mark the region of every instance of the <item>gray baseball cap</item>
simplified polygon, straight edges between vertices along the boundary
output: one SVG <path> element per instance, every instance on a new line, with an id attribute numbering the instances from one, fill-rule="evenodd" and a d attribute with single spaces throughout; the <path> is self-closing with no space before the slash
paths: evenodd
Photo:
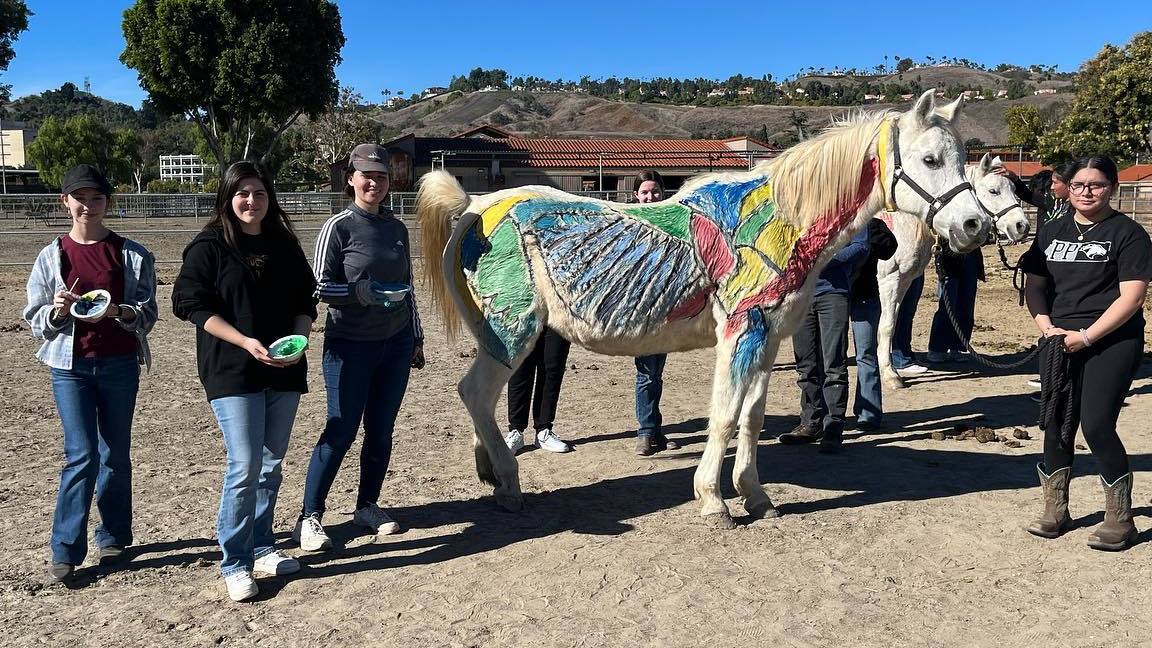
<path id="1" fill-rule="evenodd" d="M 377 144 L 365 143 L 356 146 L 350 153 L 349 166 L 354 169 L 364 172 L 377 172 L 390 174 L 389 156 L 386 148 Z"/>

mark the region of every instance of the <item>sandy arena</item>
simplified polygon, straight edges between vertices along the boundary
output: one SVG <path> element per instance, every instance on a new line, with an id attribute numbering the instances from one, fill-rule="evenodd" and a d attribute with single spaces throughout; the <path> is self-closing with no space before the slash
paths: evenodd
<path id="1" fill-rule="evenodd" d="M 1090 454 L 1080 451 L 1071 491 L 1076 528 L 1059 540 L 1041 541 L 1021 529 L 1039 510 L 1037 405 L 1027 398 L 1032 368 L 994 373 L 969 362 L 911 380 L 911 389 L 885 393 L 886 430 L 866 437 L 850 432 L 842 455 L 819 455 L 814 447 L 782 446 L 772 439 L 797 423 L 798 393 L 788 345 L 777 360 L 759 453 L 760 473 L 783 517 L 755 522 L 739 517 L 736 531 L 716 531 L 703 524 L 691 491 L 691 477 L 704 443 L 713 354 L 708 350 L 673 356 L 668 363 L 663 409 L 668 433 L 684 447 L 642 459 L 632 454 L 634 370 L 631 361 L 573 349 L 556 428 L 577 450 L 564 456 L 529 450 L 519 458 L 528 507 L 522 515 L 502 512 L 473 473 L 470 422 L 454 391 L 473 345 L 445 343 L 443 327 L 424 300 L 428 366 L 414 375 L 396 430 L 395 451 L 382 503 L 407 530 L 375 542 L 349 525 L 357 472 L 354 447 L 335 486 L 326 521 L 340 548 L 302 556 L 304 571 L 292 577 L 260 579 L 261 595 L 254 603 L 233 604 L 223 590 L 213 529 L 224 463 L 222 441 L 196 376 L 193 327 L 172 317 L 169 298 L 176 265 L 160 267 L 160 321 L 151 337 L 156 366 L 142 380 L 134 437 L 135 558 L 120 570 L 84 569 L 72 588 L 42 585 L 63 443 L 46 369 L 32 356 L 37 345 L 20 319 L 27 269 L 0 272 L 0 402 L 0 535 L 0 621 L 7 646 L 760 646 L 1152 646 L 1152 437 L 1145 422 L 1152 419 L 1152 364 L 1142 370 L 1120 419 L 1121 435 L 1132 457 L 1138 546 L 1116 555 L 1092 551 L 1084 541 L 1102 517 L 1103 499 Z M 277 528 L 294 556 L 288 533 L 300 507 L 307 458 L 324 422 L 325 406 L 318 356 L 322 333 L 312 335 L 310 393 L 301 401 L 277 511 Z M 1036 337 L 1005 272 L 991 271 L 978 296 L 976 346 L 1006 360 Z M 1017 427 L 1031 434 L 1019 444 L 931 438 L 958 425 L 987 426 L 1011 440 Z M 184 236 L 140 235 L 160 259 L 178 259 Z M 30 260 L 43 241 L 5 238 L 5 260 Z M 919 309 L 914 347 L 923 352 L 933 305 L 929 287 Z M 744 516 L 730 483 L 730 457 L 724 491 L 735 515 Z M 989 269 L 997 266 L 993 250 L 985 250 Z"/>

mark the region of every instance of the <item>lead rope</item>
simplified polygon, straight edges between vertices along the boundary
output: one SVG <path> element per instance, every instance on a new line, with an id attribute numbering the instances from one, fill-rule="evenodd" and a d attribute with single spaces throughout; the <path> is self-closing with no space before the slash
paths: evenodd
<path id="1" fill-rule="evenodd" d="M 963 344 L 968 352 L 981 364 L 996 369 L 1013 369 L 1024 365 L 1031 361 L 1039 352 L 1040 346 L 1035 344 L 1026 356 L 1017 361 L 1006 363 L 1002 363 L 991 360 L 973 347 L 969 338 L 964 335 L 958 320 L 952 308 L 951 302 L 946 297 L 941 300 L 944 305 L 946 313 L 958 338 Z M 933 254 L 935 269 L 938 277 L 943 277 L 941 262 L 942 251 L 938 238 L 933 249 Z"/>
<path id="2" fill-rule="evenodd" d="M 1060 436 L 1067 447 L 1071 446 L 1076 430 L 1074 415 L 1074 402 L 1071 377 L 1072 373 L 1070 355 L 1064 351 L 1063 336 L 1054 336 L 1041 339 L 1039 347 L 1042 351 L 1040 358 L 1041 394 L 1039 427 L 1046 432 L 1051 427 L 1058 424 Z"/>

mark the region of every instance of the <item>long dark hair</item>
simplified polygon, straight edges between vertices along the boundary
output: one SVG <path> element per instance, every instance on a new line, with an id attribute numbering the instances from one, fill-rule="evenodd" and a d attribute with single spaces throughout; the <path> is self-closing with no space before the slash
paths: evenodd
<path id="1" fill-rule="evenodd" d="M 644 182 L 651 181 L 655 183 L 659 188 L 663 199 L 664 185 L 663 178 L 659 172 L 654 170 L 642 170 L 636 174 L 634 184 L 632 200 L 636 200 L 636 194 Z"/>
<path id="2" fill-rule="evenodd" d="M 1093 155 L 1083 157 L 1077 160 L 1073 165 L 1068 181 L 1071 181 L 1072 177 L 1081 170 L 1086 169 L 1095 169 L 1101 172 L 1111 184 L 1113 188 L 1119 184 L 1117 167 L 1114 161 L 1109 157 L 1105 155 Z"/>
<path id="3" fill-rule="evenodd" d="M 245 179 L 255 178 L 261 181 L 268 195 L 269 202 L 267 212 L 261 223 L 262 234 L 298 241 L 286 212 L 279 204 L 271 176 L 256 162 L 245 160 L 232 164 L 223 175 L 217 192 L 214 215 L 205 226 L 205 230 L 218 227 L 222 232 L 226 243 L 232 247 L 237 248 L 237 233 L 240 229 L 239 221 L 232 209 L 231 199 Z"/>

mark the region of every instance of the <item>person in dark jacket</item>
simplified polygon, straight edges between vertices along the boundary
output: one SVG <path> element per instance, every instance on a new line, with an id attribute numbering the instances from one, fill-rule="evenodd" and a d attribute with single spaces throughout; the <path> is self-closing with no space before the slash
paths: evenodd
<path id="1" fill-rule="evenodd" d="M 401 527 L 378 504 L 392 449 L 393 428 L 408 384 L 411 369 L 424 367 L 423 342 L 424 336 L 413 292 L 409 234 L 405 225 L 383 203 L 391 186 L 388 150 L 376 144 L 360 144 L 351 151 L 345 177 L 345 193 L 354 200 L 349 206 L 326 222 L 318 236 L 313 264 L 319 299 L 328 304 L 323 356 L 324 375 L 327 394 L 327 423 L 313 450 L 308 469 L 301 515 L 294 530 L 294 539 L 308 552 L 332 546 L 321 522 L 328 495 L 344 458 L 363 422 L 364 434 L 360 457 L 359 485 L 352 522 L 378 535 L 398 533 Z"/>
<path id="2" fill-rule="evenodd" d="M 215 213 L 202 232 L 184 249 L 183 263 L 173 289 L 173 312 L 178 318 L 195 323 L 198 373 L 222 432 L 227 454 L 227 466 L 216 529 L 222 552 L 221 570 L 230 598 L 240 602 L 259 593 L 252 574 L 284 575 L 300 570 L 299 562 L 275 550 L 273 532 L 274 510 L 281 479 L 281 469 L 301 395 L 307 392 L 307 365 L 303 357 L 288 362 L 271 357 L 268 347 L 279 338 L 293 334 L 307 336 L 316 315 L 313 278 L 310 267 L 283 209 L 279 206 L 271 178 L 252 162 L 236 162 L 225 172 L 217 195 Z"/>
<path id="3" fill-rule="evenodd" d="M 937 289 L 938 308 L 933 318 L 930 333 L 927 357 L 928 362 L 937 364 L 947 362 L 967 362 L 968 357 L 966 340 L 970 340 L 974 324 L 974 315 L 978 282 L 987 281 L 981 248 L 962 254 L 955 253 L 945 245 L 941 251 Z M 956 317 L 960 330 L 959 336 L 946 310 L 949 306 Z"/>
<path id="4" fill-rule="evenodd" d="M 1022 181 L 1019 176 L 1002 166 L 993 167 L 993 172 L 1007 177 L 1012 181 L 1017 198 L 1037 208 L 1036 217 L 1036 233 L 1048 223 L 1073 212 L 1068 186 L 1074 171 L 1074 163 L 1065 163 L 1054 167 L 1051 171 L 1045 170 L 1033 175 L 1027 184 Z"/>
<path id="5" fill-rule="evenodd" d="M 856 353 L 857 381 L 853 406 L 857 430 L 868 432 L 879 429 L 883 416 L 881 384 L 877 354 L 877 333 L 881 310 L 876 273 L 877 261 L 890 259 L 896 252 L 897 240 L 886 224 L 877 218 L 870 221 L 867 230 L 869 254 L 857 269 L 850 293 L 850 314 L 852 333 Z"/>
<path id="6" fill-rule="evenodd" d="M 841 443 L 848 398 L 848 372 L 847 365 L 849 293 L 855 268 L 865 260 L 869 253 L 868 228 L 863 228 L 833 258 L 820 274 L 814 289 L 813 300 L 792 338 L 801 397 L 801 423 L 790 432 L 780 435 L 779 442 L 786 444 L 801 444 L 820 440 L 821 452 L 838 453 Z"/>

